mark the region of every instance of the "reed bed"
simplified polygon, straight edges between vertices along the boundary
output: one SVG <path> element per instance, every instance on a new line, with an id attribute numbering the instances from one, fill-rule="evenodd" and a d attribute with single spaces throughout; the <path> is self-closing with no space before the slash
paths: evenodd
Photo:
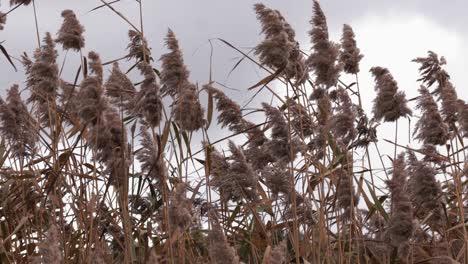
<path id="1" fill-rule="evenodd" d="M 175 31 L 168 30 L 166 38 L 154 46 L 165 48 L 155 51 L 146 39 L 142 25 L 136 26 L 110 3 L 102 0 L 93 12 L 108 8 L 130 28 L 127 55 L 105 63 L 98 52 L 85 45 L 84 27 L 71 9 L 62 11 L 63 23 L 57 34 L 37 35 L 40 43 L 30 56 L 25 52 L 21 59 L 26 77 L 8 90 L 0 103 L 0 263 L 263 263 L 468 263 L 467 209 L 468 203 L 468 162 L 464 145 L 468 136 L 468 105 L 457 93 L 445 68 L 446 60 L 432 51 L 413 60 L 420 66 L 419 95 L 409 99 L 385 66 L 360 69 L 362 56 L 352 26 L 344 24 L 342 38 L 337 42 L 330 39 L 325 15 L 317 1 L 313 2 L 309 33 L 312 49 L 306 51 L 299 46 L 294 30 L 281 13 L 260 3 L 253 6 L 263 39 L 250 54 L 225 40 L 213 39 L 242 55 L 241 63 L 252 63 L 264 72 L 264 78 L 242 89 L 267 93 L 272 99 L 248 109 L 229 97 L 227 90 L 216 80 L 200 85 L 191 77 Z M 358 78 L 360 70 L 370 70 L 375 81 L 375 97 L 371 113 L 364 112 Z M 63 76 L 59 52 L 76 53 L 81 58 L 74 76 Z M 16 8 L 35 8 L 34 1 L 10 0 L 11 10 L 0 14 L 0 30 L 8 26 L 7 16 L 13 16 Z M 407 133 L 397 127 L 404 120 L 412 120 L 411 142 L 399 142 L 397 135 Z M 385 122 L 396 127 L 393 140 L 379 138 L 379 128 Z M 16 66 L 2 45 L 3 56 Z M 123 60 L 134 65 L 127 70 L 122 67 Z M 390 152 L 381 144 L 392 144 Z"/>

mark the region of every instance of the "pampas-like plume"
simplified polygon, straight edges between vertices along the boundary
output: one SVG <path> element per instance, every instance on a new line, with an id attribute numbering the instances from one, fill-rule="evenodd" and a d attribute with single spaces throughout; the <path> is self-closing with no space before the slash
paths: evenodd
<path id="1" fill-rule="evenodd" d="M 10 5 L 16 5 L 21 4 L 26 6 L 30 4 L 33 0 L 10 0 Z"/>
<path id="2" fill-rule="evenodd" d="M 38 259 L 37 263 L 42 263 L 59 264 L 63 263 L 63 256 L 62 254 L 60 232 L 56 225 L 51 225 L 47 231 L 45 235 L 45 239 L 40 242 L 39 247 L 39 253 L 42 260 Z"/>
<path id="3" fill-rule="evenodd" d="M 138 152 L 136 156 L 140 162 L 141 166 L 141 170 L 145 172 L 149 177 L 151 179 L 153 179 L 159 182 L 165 180 L 167 171 L 166 169 L 163 158 L 162 150 L 158 149 L 160 148 L 158 143 L 145 127 L 141 127 L 141 140 L 140 140 L 142 148 Z"/>
<path id="4" fill-rule="evenodd" d="M 407 247 L 414 230 L 413 221 L 413 213 L 411 200 L 407 192 L 407 173 L 405 169 L 405 164 L 404 153 L 400 153 L 393 163 L 392 179 L 386 182 L 391 193 L 392 208 L 391 213 L 392 211 L 387 234 L 390 240 L 390 244 L 394 247 L 398 248 L 398 253 L 401 259 L 407 259 Z"/>
<path id="5" fill-rule="evenodd" d="M 276 197 L 280 194 L 287 194 L 291 192 L 292 188 L 288 171 L 287 164 L 280 163 L 264 168 L 262 171 L 262 175 L 265 179 L 265 183 L 270 189 L 274 197 Z"/>
<path id="6" fill-rule="evenodd" d="M 179 125 L 181 129 L 190 132 L 198 130 L 203 127 L 205 123 L 204 116 L 204 110 L 199 100 L 197 90 L 195 85 L 187 81 L 178 94 L 175 104 L 172 109 L 175 122 Z"/>
<path id="7" fill-rule="evenodd" d="M 254 8 L 257 14 L 258 19 L 262 25 L 262 31 L 267 37 L 255 48 L 255 54 L 259 55 L 261 63 L 276 70 L 282 70 L 285 74 L 287 78 L 292 78 L 296 79 L 296 83 L 302 83 L 305 81 L 307 73 L 304 58 L 300 50 L 298 42 L 295 39 L 295 33 L 291 26 L 286 21 L 279 11 L 270 9 L 261 4 L 255 4 Z"/>
<path id="8" fill-rule="evenodd" d="M 135 98 L 136 90 L 133 84 L 126 74 L 121 71 L 119 66 L 117 62 L 113 64 L 112 72 L 105 84 L 106 95 L 110 97 L 112 103 L 120 107 L 121 107 L 129 113 L 131 113 L 135 107 L 133 98 Z"/>
<path id="9" fill-rule="evenodd" d="M 71 84 L 61 79 L 60 84 L 59 101 L 61 109 L 61 111 L 67 115 L 69 121 L 70 120 L 75 119 L 78 114 L 77 103 L 78 100 L 76 96 L 78 93 L 78 89 Z"/>
<path id="10" fill-rule="evenodd" d="M 103 69 L 102 62 L 98 53 L 91 51 L 88 55 L 89 61 L 89 66 L 91 70 L 91 71 L 97 78 L 100 82 L 101 86 L 102 85 L 103 79 Z"/>
<path id="11" fill-rule="evenodd" d="M 325 16 L 318 2 L 314 0 L 314 14 L 311 23 L 313 27 L 309 33 L 314 51 L 307 60 L 307 64 L 314 72 L 316 76 L 316 84 L 319 85 L 324 84 L 327 88 L 336 85 L 341 69 L 341 64 L 338 63 L 339 49 L 338 45 L 329 40 L 328 28 Z"/>
<path id="12" fill-rule="evenodd" d="M 138 60 L 139 61 L 149 62 L 152 58 L 151 57 L 151 52 L 148 46 L 147 40 L 144 38 L 142 36 L 139 32 L 133 30 L 129 30 L 128 35 L 130 40 L 130 44 L 126 47 L 129 51 L 128 58 L 134 58 Z"/>
<path id="13" fill-rule="evenodd" d="M 229 141 L 229 146 L 231 153 L 231 163 L 226 162 L 219 153 L 213 150 L 209 151 L 211 164 L 210 173 L 213 177 L 211 184 L 220 190 L 221 198 L 225 203 L 229 200 L 237 201 L 243 198 L 250 200 L 257 200 L 256 186 L 258 178 L 252 167 L 248 162 L 242 150 L 235 145 L 232 141 Z"/>
<path id="14" fill-rule="evenodd" d="M 216 264 L 239 264 L 240 262 L 236 252 L 234 248 L 230 246 L 223 232 L 221 225 L 216 220 L 212 220 L 212 229 L 209 231 L 207 239 L 208 239 L 208 250 L 211 262 L 211 263 Z"/>
<path id="15" fill-rule="evenodd" d="M 369 143 L 378 141 L 377 140 L 377 133 L 376 126 L 371 123 L 370 122 L 368 118 L 363 109 L 359 107 L 357 112 L 358 114 L 358 120 L 357 124 L 356 129 L 358 133 L 358 137 L 354 142 L 352 146 L 355 147 L 362 147 L 364 148 L 369 145 Z"/>
<path id="16" fill-rule="evenodd" d="M 184 231 L 190 226 L 192 222 L 191 203 L 189 199 L 187 199 L 185 194 L 186 192 L 187 184 L 183 183 L 179 183 L 172 192 L 170 196 L 169 206 L 168 211 L 170 223 L 171 230 L 173 233 L 176 229 L 180 229 L 180 231 Z"/>
<path id="17" fill-rule="evenodd" d="M 141 85 L 140 91 L 136 95 L 134 103 L 135 108 L 134 110 L 141 119 L 148 125 L 154 127 L 158 126 L 162 118 L 163 107 L 163 103 L 160 94 L 159 90 L 160 88 L 157 82 L 155 74 L 151 65 L 145 62 L 141 62 L 138 66 L 141 72 L 144 76 L 144 80 Z"/>
<path id="18" fill-rule="evenodd" d="M 455 122 L 458 121 L 458 114 L 457 116 L 458 108 L 458 98 L 456 90 L 450 82 L 445 82 L 447 83 L 439 88 L 440 93 L 439 97 L 441 101 L 441 112 L 445 122 L 446 122 L 449 127 L 449 129 L 453 130 L 455 126 Z"/>
<path id="19" fill-rule="evenodd" d="M 421 76 L 421 78 L 417 80 L 426 83 L 430 87 L 435 83 L 439 86 L 433 91 L 440 97 L 438 98 L 442 103 L 442 108 L 441 110 L 444 120 L 448 125 L 450 130 L 455 130 L 455 122 L 457 121 L 458 97 L 454 87 L 450 81 L 450 75 L 441 67 L 447 63 L 444 57 L 439 58 L 437 54 L 431 51 L 428 52 L 428 57 L 424 58 L 417 58 L 412 61 L 422 64 L 419 69 Z"/>
<path id="20" fill-rule="evenodd" d="M 407 103 L 406 97 L 404 92 L 398 90 L 397 82 L 395 81 L 393 77 L 387 69 L 382 67 L 374 67 L 370 70 L 373 75 L 375 79 L 376 84 L 375 89 L 377 91 L 377 95 L 374 100 L 374 104 L 373 108 L 374 118 L 379 121 L 383 118 L 385 122 L 392 122 L 397 120 L 401 117 L 405 117 L 412 114 L 411 110 L 408 108 Z"/>
<path id="21" fill-rule="evenodd" d="M 354 207 L 358 203 L 358 198 L 354 189 L 353 179 L 352 172 L 348 172 L 352 166 L 351 163 L 346 169 L 340 168 L 336 171 L 337 181 L 338 181 L 336 195 L 337 207 L 344 210 L 343 217 L 348 220 L 351 216 L 351 213 Z M 352 155 L 347 155 L 350 156 Z"/>
<path id="22" fill-rule="evenodd" d="M 85 30 L 78 20 L 75 14 L 72 10 L 64 10 L 61 15 L 64 19 L 63 23 L 57 35 L 56 43 L 62 43 L 63 49 L 67 50 L 72 49 L 78 51 L 85 46 L 85 41 L 83 35 Z"/>
<path id="23" fill-rule="evenodd" d="M 444 145 L 449 138 L 447 125 L 443 121 L 441 116 L 439 112 L 437 104 L 430 93 L 425 87 L 421 86 L 419 90 L 421 95 L 418 99 L 417 108 L 422 110 L 422 114 L 421 118 L 417 122 L 415 127 L 414 134 L 416 134 L 416 138 L 424 142 L 424 144 Z"/>
<path id="24" fill-rule="evenodd" d="M 289 162 L 295 160 L 297 153 L 304 151 L 305 146 L 302 142 L 298 137 L 294 137 L 290 138 L 289 135 L 288 125 L 285 120 L 280 110 L 265 103 L 262 103 L 262 105 L 266 115 L 269 119 L 270 125 L 272 129 L 271 135 L 272 139 L 265 144 L 265 149 L 270 155 L 272 157 L 282 162 Z"/>
<path id="25" fill-rule="evenodd" d="M 49 126 L 49 121 L 53 122 L 55 118 L 50 118 L 54 113 L 55 102 L 60 81 L 59 78 L 59 70 L 56 61 L 58 55 L 55 49 L 55 44 L 49 32 L 44 38 L 42 47 L 37 49 L 34 54 L 34 63 L 27 56 L 23 56 L 23 64 L 24 64 L 27 76 L 27 85 L 31 92 L 31 94 L 27 101 L 35 103 L 37 105 L 39 114 L 42 122 Z"/>
<path id="26" fill-rule="evenodd" d="M 468 104 L 464 101 L 460 99 L 459 99 L 457 104 L 458 108 L 459 117 L 460 129 L 464 137 L 468 137 Z"/>
<path id="27" fill-rule="evenodd" d="M 152 249 L 149 257 L 147 261 L 146 260 L 146 264 L 160 264 L 164 263 L 162 257 L 157 255 L 154 249 L 153 250 Z"/>
<path id="28" fill-rule="evenodd" d="M 166 45 L 170 51 L 170 52 L 161 56 L 162 65 L 161 78 L 161 82 L 163 86 L 161 90 L 163 96 L 169 95 L 175 97 L 179 92 L 185 86 L 188 81 L 189 76 L 189 72 L 183 61 L 183 56 L 177 39 L 173 31 L 169 29 L 166 38 Z"/>
<path id="29" fill-rule="evenodd" d="M 419 71 L 421 74 L 421 78 L 417 80 L 425 83 L 429 88 L 436 82 L 443 85 L 449 81 L 450 77 L 448 73 L 441 67 L 447 63 L 444 57 L 439 58 L 437 54 L 432 51 L 428 51 L 428 57 L 420 57 L 413 60 L 415 62 L 421 64 Z"/>
<path id="30" fill-rule="evenodd" d="M 221 91 L 213 87 L 212 85 L 208 84 L 203 87 L 208 90 L 208 92 L 212 93 L 214 98 L 216 99 L 216 108 L 219 112 L 217 119 L 222 128 L 227 127 L 233 131 L 239 131 L 243 128 L 242 124 L 243 119 L 241 109 L 238 103 L 232 100 L 228 97 Z"/>
<path id="31" fill-rule="evenodd" d="M 7 92 L 6 103 L 0 97 L 0 122 L 1 120 L 0 131 L 1 135 L 6 139 L 10 146 L 10 149 L 14 157 L 22 158 L 29 156 L 35 152 L 35 146 L 38 138 L 36 133 L 33 129 L 31 125 L 33 122 L 25 104 L 21 98 L 18 85 L 13 85 Z"/>
<path id="32" fill-rule="evenodd" d="M 336 90 L 339 101 L 339 105 L 336 109 L 335 114 L 332 118 L 331 125 L 333 134 L 337 137 L 342 140 L 343 143 L 347 145 L 356 137 L 357 133 L 355 126 L 354 121 L 356 117 L 354 106 L 346 90 L 340 87 Z"/>
<path id="33" fill-rule="evenodd" d="M 262 26 L 262 33 L 264 33 L 267 38 L 272 38 L 281 33 L 284 32 L 287 36 L 290 41 L 293 42 L 295 41 L 295 33 L 290 25 L 284 18 L 279 11 L 268 8 L 263 4 L 259 3 L 254 5 L 254 9 L 257 15 L 257 18 L 260 22 Z"/>
<path id="34" fill-rule="evenodd" d="M 342 62 L 344 71 L 351 74 L 357 74 L 359 71 L 359 63 L 363 56 L 360 52 L 360 50 L 357 46 L 354 33 L 352 27 L 346 24 L 343 27 L 343 32 L 342 36 L 341 41 L 342 50 L 340 54 L 340 61 Z"/>
<path id="35" fill-rule="evenodd" d="M 316 156 L 320 158 L 323 156 L 324 149 L 326 145 L 331 124 L 332 107 L 329 95 L 326 90 L 321 88 L 316 88 L 309 99 L 317 101 L 317 113 L 316 117 L 318 125 L 316 129 L 316 133 L 315 136 L 309 144 L 312 149 L 316 150 Z"/>
<path id="36" fill-rule="evenodd" d="M 102 85 L 102 65 L 98 54 L 94 52 L 89 52 L 90 66 L 94 75 L 89 75 L 82 81 L 78 95 L 79 100 L 76 101 L 78 114 L 81 119 L 88 127 L 87 139 L 91 147 L 97 151 L 97 159 L 106 165 L 106 171 L 110 176 L 110 182 L 117 186 L 121 185 L 125 179 L 126 175 L 126 170 L 129 160 L 126 131 L 117 111 L 110 106 L 104 93 L 104 89 Z"/>
<path id="37" fill-rule="evenodd" d="M 287 253 L 286 255 L 287 249 L 287 245 L 285 240 L 284 239 L 281 243 L 273 247 L 273 249 L 268 248 L 265 253 L 264 258 L 262 263 L 267 264 L 280 264 L 287 263 Z"/>
<path id="38" fill-rule="evenodd" d="M 218 119 L 218 124 L 221 124 L 222 127 L 228 127 L 232 131 L 239 133 L 245 133 L 248 135 L 249 141 L 250 146 L 255 147 L 260 146 L 265 143 L 267 139 L 261 129 L 256 125 L 244 119 L 239 105 L 228 97 L 221 91 L 208 84 L 203 87 L 212 93 L 217 102 L 216 107 L 219 112 Z"/>
<path id="39" fill-rule="evenodd" d="M 303 105 L 298 103 L 289 97 L 287 101 L 288 106 L 287 108 L 291 116 L 291 124 L 297 133 L 303 137 L 309 136 L 313 134 L 315 127 L 312 119 L 307 110 Z"/>
<path id="40" fill-rule="evenodd" d="M 104 93 L 104 89 L 102 86 L 102 66 L 100 62 L 99 56 L 94 52 L 90 52 L 89 57 L 91 60 L 90 67 L 96 75 L 90 75 L 85 78 L 80 85 L 80 89 L 77 96 L 80 100 L 76 100 L 78 113 L 79 116 L 85 124 L 97 125 L 103 118 L 105 110 L 109 108 L 109 105 Z"/>
<path id="41" fill-rule="evenodd" d="M 0 30 L 3 30 L 4 28 L 5 23 L 6 25 L 7 15 L 5 13 L 1 12 L 0 13 Z"/>
<path id="42" fill-rule="evenodd" d="M 128 152 L 127 139 L 126 131 L 118 113 L 112 108 L 104 109 L 103 117 L 98 124 L 91 127 L 87 138 L 91 148 L 98 150 L 97 156 L 97 160 L 105 164 L 106 168 L 105 172 L 110 175 L 109 182 L 116 186 L 121 186 L 126 179 L 126 171 L 130 163 L 129 158 L 130 156 Z"/>
<path id="43" fill-rule="evenodd" d="M 413 152 L 408 152 L 409 170 L 411 177 L 409 181 L 409 189 L 413 203 L 417 209 L 417 214 L 422 220 L 426 217 L 428 213 L 432 212 L 432 215 L 428 222 L 434 225 L 440 224 L 443 218 L 443 210 L 441 198 L 442 196 L 442 191 L 440 186 L 436 179 L 436 170 L 426 162 L 420 161 L 418 160 Z"/>

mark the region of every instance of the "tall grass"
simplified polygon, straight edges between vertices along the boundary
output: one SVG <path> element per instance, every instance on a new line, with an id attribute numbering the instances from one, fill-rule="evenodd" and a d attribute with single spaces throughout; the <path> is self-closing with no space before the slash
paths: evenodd
<path id="1" fill-rule="evenodd" d="M 256 46 L 252 56 L 224 40 L 217 40 L 238 52 L 248 61 L 263 70 L 267 76 L 248 89 L 268 92 L 272 99 L 252 109 L 246 109 L 228 96 L 224 87 L 215 80 L 200 86 L 192 81 L 175 33 L 170 29 L 165 39 L 167 50 L 161 50 L 161 67 L 157 69 L 141 25 L 136 26 L 110 3 L 102 0 L 98 9 L 108 8 L 130 26 L 127 56 L 103 63 L 99 53 L 85 46 L 84 27 L 72 10 L 63 10 L 64 22 L 55 39 L 48 32 L 30 58 L 26 53 L 21 60 L 25 70 L 25 90 L 14 84 L 0 103 L 0 263 L 400 263 L 466 263 L 468 256 L 467 213 L 468 169 L 465 146 L 468 135 L 468 104 L 459 97 L 444 67 L 446 60 L 433 52 L 414 60 L 420 67 L 420 96 L 408 99 L 387 67 L 375 66 L 370 70 L 375 80 L 376 96 L 372 113 L 364 112 L 358 78 L 362 56 L 351 25 L 344 25 L 340 44 L 329 39 L 326 16 L 315 0 L 310 33 L 312 51 L 304 52 L 295 39 L 295 31 L 280 12 L 259 4 L 253 6 L 265 38 Z M 63 76 L 57 44 L 65 51 L 79 53 L 80 61 L 75 76 Z M 398 142 L 398 121 L 407 118 L 415 122 L 411 142 Z M 379 139 L 379 125 L 384 122 L 395 123 L 395 140 Z M 381 153 L 381 142 L 390 143 L 395 147 L 388 153 Z M 12 15 L 15 8 L 35 1 L 12 1 Z M 134 64 L 126 72 L 120 67 L 123 59 Z M 0 29 L 8 25 L 5 13 L 0 13 Z M 347 75 L 356 82 L 346 83 L 341 80 Z M 140 22 L 145 8 L 140 0 Z M 12 61 L 2 45 L 2 53 Z"/>

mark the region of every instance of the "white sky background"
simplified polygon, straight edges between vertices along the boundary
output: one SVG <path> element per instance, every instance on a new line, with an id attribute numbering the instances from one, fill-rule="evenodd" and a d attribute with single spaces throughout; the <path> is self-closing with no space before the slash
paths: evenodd
<path id="1" fill-rule="evenodd" d="M 355 31 L 358 45 L 364 56 L 359 77 L 365 110 L 370 113 L 374 96 L 374 82 L 368 71 L 373 66 L 388 67 L 402 90 L 406 92 L 409 99 L 417 94 L 418 65 L 410 61 L 416 57 L 425 56 L 428 49 L 446 57 L 447 67 L 461 99 L 468 100 L 468 93 L 465 88 L 468 84 L 468 78 L 466 74 L 468 49 L 468 31 L 463 10 L 468 10 L 468 2 L 462 0 L 446 1 L 398 0 L 392 1 L 374 0 L 341 1 L 337 0 L 320 1 L 327 17 L 331 38 L 336 41 L 340 40 L 342 24 L 350 24 Z M 253 48 L 262 38 L 260 25 L 256 19 L 252 5 L 257 1 L 239 0 L 235 1 L 221 0 L 142 0 L 144 8 L 144 28 L 155 59 L 165 52 L 163 41 L 167 28 L 173 29 L 179 40 L 185 55 L 185 61 L 192 73 L 191 80 L 203 85 L 208 79 L 210 46 L 207 39 L 220 37 L 241 48 Z M 55 35 L 62 21 L 60 14 L 63 9 L 73 9 L 86 29 L 86 53 L 91 50 L 97 51 L 105 62 L 126 55 L 128 25 L 107 8 L 88 13 L 93 8 L 101 4 L 99 0 L 37 0 L 40 36 L 49 31 Z M 234 88 L 225 92 L 236 100 L 245 102 L 255 93 L 246 89 L 267 74 L 250 63 L 244 63 L 228 78 L 228 72 L 240 57 L 238 53 L 218 42 L 214 42 L 213 79 Z M 5 30 L 0 32 L 0 39 L 11 55 L 18 58 L 24 51 L 31 55 L 37 45 L 32 6 L 18 8 L 8 18 Z M 312 13 L 312 0 L 266 0 L 261 2 L 272 8 L 279 9 L 294 28 L 303 50 L 309 51 L 310 45 L 307 32 L 311 27 L 309 23 Z M 15 72 L 2 55 L 0 59 L 0 92 L 1 96 L 14 83 L 19 83 L 24 88 L 24 73 L 19 62 L 15 62 L 20 71 Z M 138 26 L 139 23 L 138 6 L 135 0 L 123 0 L 114 6 Z M 79 65 L 76 60 L 79 56 L 70 52 L 63 77 L 71 82 Z M 393 124 L 385 124 L 379 131 L 379 138 L 393 138 Z M 399 142 L 405 145 L 408 141 L 407 132 L 399 134 Z M 4 12 L 9 9 L 8 0 L 1 0 L 0 10 Z M 401 121 L 400 129 L 407 131 L 407 121 Z M 212 135 L 213 140 L 225 136 L 217 130 L 219 135 Z M 258 99 L 268 101 L 270 97 L 261 97 Z"/>

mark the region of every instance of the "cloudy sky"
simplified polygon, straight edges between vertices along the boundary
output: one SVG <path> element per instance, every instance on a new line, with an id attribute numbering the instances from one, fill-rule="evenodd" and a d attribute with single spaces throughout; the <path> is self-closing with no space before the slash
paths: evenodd
<path id="1" fill-rule="evenodd" d="M 365 56 L 361 64 L 360 82 L 366 109 L 371 110 L 371 102 L 374 96 L 373 81 L 368 71 L 373 66 L 381 66 L 388 67 L 403 90 L 411 97 L 416 94 L 418 73 L 416 64 L 410 62 L 413 58 L 425 55 L 428 49 L 446 57 L 448 64 L 447 68 L 452 77 L 461 98 L 468 99 L 468 92 L 464 89 L 468 84 L 468 78 L 464 71 L 467 67 L 468 29 L 466 25 L 464 10 L 468 10 L 468 3 L 463 0 L 442 1 L 434 0 L 358 0 L 352 1 L 322 0 L 321 4 L 327 16 L 331 37 L 336 41 L 340 39 L 342 25 L 346 23 L 353 27 L 357 37 L 358 45 Z M 222 38 L 247 52 L 258 43 L 261 38 L 259 24 L 256 20 L 253 5 L 256 1 L 240 0 L 235 1 L 221 0 L 174 0 L 170 1 L 150 0 L 142 0 L 144 9 L 144 30 L 152 49 L 153 58 L 157 58 L 166 51 L 163 46 L 163 40 L 168 28 L 174 30 L 182 46 L 187 64 L 192 72 L 191 80 L 201 84 L 206 83 L 209 77 L 210 39 Z M 92 12 L 88 12 L 100 4 L 100 0 L 39 0 L 37 6 L 40 33 L 42 37 L 46 31 L 56 34 L 62 20 L 60 14 L 63 9 L 73 9 L 86 29 L 86 51 L 96 50 L 105 61 L 121 57 L 126 53 L 128 24 L 107 8 Z M 213 41 L 213 79 L 231 88 L 227 93 L 245 103 L 252 94 L 245 89 L 267 75 L 250 63 L 243 63 L 233 74 L 228 75 L 229 71 L 240 57 L 238 53 L 218 41 Z M 0 39 L 13 57 L 18 57 L 24 52 L 31 54 L 37 45 L 32 6 L 18 8 L 9 16 L 5 30 L 0 31 Z M 295 29 L 302 49 L 307 52 L 311 49 L 307 32 L 310 28 L 309 22 L 312 12 L 312 0 L 264 0 L 263 3 L 280 11 Z M 24 83 L 24 74 L 22 68 L 17 73 L 10 67 L 4 58 L 0 55 L 0 84 L 1 94 L 14 83 Z M 134 23 L 139 24 L 138 5 L 135 0 L 123 0 L 113 6 Z M 63 78 L 71 81 L 78 66 L 76 62 L 77 54 L 68 54 L 66 67 Z M 2 4 L 0 10 L 4 12 L 9 9 L 8 0 L 0 0 Z"/>

